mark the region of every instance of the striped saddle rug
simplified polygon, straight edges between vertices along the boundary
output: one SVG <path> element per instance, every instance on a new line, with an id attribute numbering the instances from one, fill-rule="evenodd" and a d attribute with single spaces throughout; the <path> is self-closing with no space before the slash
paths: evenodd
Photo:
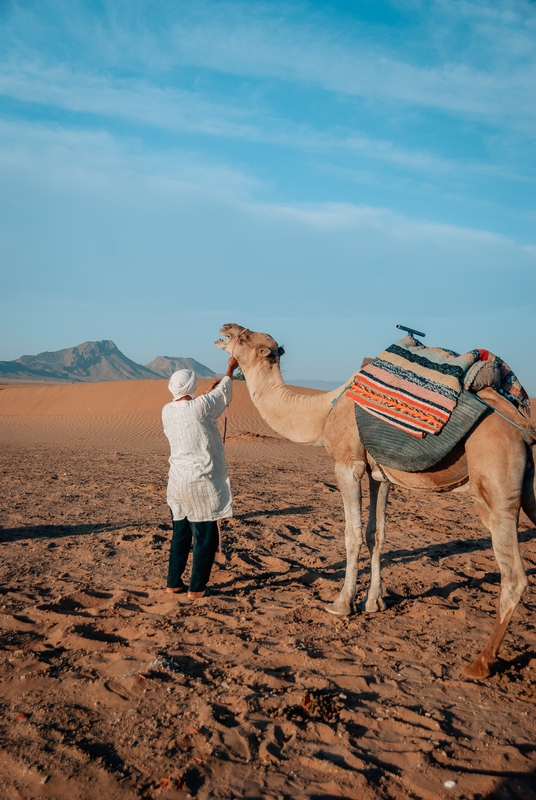
<path id="1" fill-rule="evenodd" d="M 406 472 L 421 472 L 429 469 L 445 458 L 483 416 L 492 413 L 469 392 L 461 392 L 459 402 L 439 434 L 422 438 L 415 437 L 379 418 L 368 413 L 363 407 L 356 403 L 354 409 L 360 438 L 366 449 L 378 464 Z"/>
<path id="2" fill-rule="evenodd" d="M 463 355 L 439 348 L 428 348 L 408 335 L 389 347 L 359 371 L 345 392 L 355 403 L 355 414 L 361 440 L 366 448 L 378 463 L 384 466 L 411 472 L 427 470 L 441 461 L 484 415 L 491 412 L 472 394 L 489 385 L 510 401 L 526 416 L 530 416 L 530 402 L 524 389 L 506 363 L 486 350 L 473 350 Z"/>
<path id="3" fill-rule="evenodd" d="M 359 371 L 345 393 L 367 412 L 414 437 L 423 438 L 430 434 L 439 434 L 457 406 L 462 390 L 477 391 L 485 386 L 491 386 L 513 403 L 528 416 L 530 407 L 528 396 L 512 371 L 501 359 L 485 350 L 473 350 L 463 355 L 444 349 L 426 347 L 408 335 L 392 345 Z"/>

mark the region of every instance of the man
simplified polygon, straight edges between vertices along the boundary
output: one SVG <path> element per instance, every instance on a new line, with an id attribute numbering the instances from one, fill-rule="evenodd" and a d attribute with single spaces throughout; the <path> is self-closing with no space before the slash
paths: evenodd
<path id="1" fill-rule="evenodd" d="M 162 416 L 164 432 L 170 443 L 170 466 L 167 491 L 167 501 L 172 513 L 173 527 L 166 592 L 179 593 L 186 591 L 182 578 L 193 539 L 193 557 L 188 596 L 192 600 L 204 595 L 218 546 L 219 537 L 217 520 L 232 516 L 232 498 L 222 442 L 216 420 L 232 400 L 232 376 L 239 363 L 232 356 L 229 360 L 226 376 L 212 385 L 208 393 L 194 399 L 196 376 L 191 370 L 179 370 L 171 376 L 168 386 L 174 400 L 163 407 Z"/>

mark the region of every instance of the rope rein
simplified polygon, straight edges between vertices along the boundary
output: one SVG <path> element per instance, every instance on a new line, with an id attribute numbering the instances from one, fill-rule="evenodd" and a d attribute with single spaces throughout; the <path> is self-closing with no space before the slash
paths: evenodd
<path id="1" fill-rule="evenodd" d="M 238 334 L 237 336 L 231 352 L 231 357 L 235 358 L 234 357 L 234 352 L 240 336 L 245 332 L 250 330 L 247 328 L 243 328 Z"/>
<path id="2" fill-rule="evenodd" d="M 527 433 L 527 428 L 520 425 L 510 418 L 501 412 L 497 410 L 494 406 L 488 403 L 481 398 L 474 392 L 469 392 L 472 396 L 489 409 L 493 411 L 512 425 L 520 430 L 525 433 Z"/>
<path id="3" fill-rule="evenodd" d="M 226 441 L 227 431 L 228 418 L 229 406 L 226 406 L 225 410 L 224 421 L 224 426 L 222 439 L 224 446 Z M 243 328 L 238 334 L 233 346 L 231 353 L 231 357 L 234 358 L 234 352 L 240 336 L 245 332 L 249 330 L 248 328 Z"/>
<path id="4" fill-rule="evenodd" d="M 224 424 L 222 440 L 224 446 L 226 442 L 227 432 L 228 419 L 229 405 L 227 405 L 225 409 L 224 418 Z M 222 543 L 222 531 L 221 527 L 220 520 L 217 520 L 218 534 L 218 554 L 221 555 L 223 554 Z M 231 353 L 231 357 L 234 358 L 234 352 L 240 336 L 245 332 L 249 330 L 248 328 L 243 328 L 238 334 L 233 346 Z"/>
<path id="5" fill-rule="evenodd" d="M 227 405 L 225 409 L 224 420 L 224 424 L 222 440 L 225 446 L 227 430 L 228 412 L 228 407 Z"/>

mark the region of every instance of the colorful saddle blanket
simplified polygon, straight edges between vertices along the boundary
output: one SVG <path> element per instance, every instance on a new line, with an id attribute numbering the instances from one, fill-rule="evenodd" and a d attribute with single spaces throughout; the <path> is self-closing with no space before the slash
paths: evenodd
<path id="1" fill-rule="evenodd" d="M 460 441 L 467 435 L 480 419 L 491 412 L 472 393 L 463 391 L 460 395 L 459 400 L 449 420 L 443 427 L 439 434 L 422 438 L 411 435 L 381 419 L 370 414 L 359 404 L 354 404 L 355 416 L 360 438 L 366 449 L 378 464 L 407 472 L 418 472 L 431 469 L 449 455 Z"/>
<path id="2" fill-rule="evenodd" d="M 526 415 L 530 416 L 530 402 L 527 394 L 507 364 L 486 350 L 475 349 L 463 355 L 445 349 L 425 347 L 411 336 L 407 336 L 393 344 L 358 372 L 345 394 L 370 414 L 414 437 L 424 438 L 428 434 L 439 434 L 454 412 L 463 389 L 477 391 L 485 386 L 491 386 L 508 399 Z"/>

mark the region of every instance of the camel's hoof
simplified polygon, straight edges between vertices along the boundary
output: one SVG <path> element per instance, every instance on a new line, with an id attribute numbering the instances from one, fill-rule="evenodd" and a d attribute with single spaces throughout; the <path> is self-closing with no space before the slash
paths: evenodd
<path id="1" fill-rule="evenodd" d="M 465 679 L 474 680 L 482 680 L 488 678 L 491 674 L 488 663 L 480 658 L 476 660 L 476 661 L 464 668 L 462 674 Z"/>
<path id="2" fill-rule="evenodd" d="M 381 597 L 377 599 L 362 601 L 359 605 L 359 609 L 367 613 L 374 613 L 384 611 L 387 609 L 387 605 Z"/>
<path id="3" fill-rule="evenodd" d="M 355 606 L 352 604 L 342 603 L 339 601 L 335 601 L 334 603 L 324 607 L 327 612 L 333 615 L 342 616 L 349 616 L 355 612 Z"/>

